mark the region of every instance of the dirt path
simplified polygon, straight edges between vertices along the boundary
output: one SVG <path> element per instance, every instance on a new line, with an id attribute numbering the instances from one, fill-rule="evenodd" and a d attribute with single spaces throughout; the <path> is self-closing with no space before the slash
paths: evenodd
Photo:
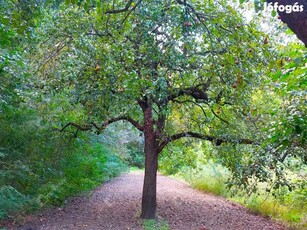
<path id="1" fill-rule="evenodd" d="M 58 230 L 65 229 L 77 230 L 81 229 L 94 230 L 123 230 L 142 229 L 142 223 L 139 217 L 140 213 L 141 195 L 143 179 L 143 173 L 132 173 L 123 175 L 101 186 L 94 191 L 90 197 L 79 197 L 71 199 L 64 209 L 51 209 L 38 216 L 30 218 L 27 224 L 17 229 L 30 230 Z M 243 207 L 215 196 L 202 193 L 191 188 L 186 184 L 164 176 L 158 175 L 158 216 L 168 222 L 170 229 L 179 230 L 233 230 L 243 230 L 286 229 L 268 219 L 253 214 Z M 16 229 L 14 226 L 8 229 Z"/>

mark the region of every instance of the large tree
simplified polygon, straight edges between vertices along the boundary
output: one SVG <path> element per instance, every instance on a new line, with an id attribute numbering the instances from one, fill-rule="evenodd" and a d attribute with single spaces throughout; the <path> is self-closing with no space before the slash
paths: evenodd
<path id="1" fill-rule="evenodd" d="M 156 218 L 156 179 L 159 154 L 167 144 L 181 138 L 189 137 L 202 139 L 220 145 L 224 143 L 241 144 L 258 144 L 253 135 L 245 126 L 249 121 L 247 116 L 253 91 L 259 85 L 272 57 L 265 41 L 265 35 L 257 31 L 255 25 L 245 23 L 233 8 L 226 5 L 225 1 L 193 1 L 192 5 L 184 1 L 140 1 L 135 2 L 131 1 L 108 1 L 103 5 L 97 5 L 96 10 L 87 10 L 72 6 L 50 11 L 41 23 L 36 32 L 39 42 L 29 59 L 34 61 L 34 79 L 31 86 L 49 93 L 61 91 L 65 92 L 73 104 L 82 104 L 88 111 L 88 116 L 82 120 L 70 121 L 62 127 L 61 131 L 73 130 L 80 131 L 92 130 L 100 134 L 109 124 L 119 121 L 128 121 L 144 134 L 145 144 L 145 174 L 142 201 L 142 218 Z"/>

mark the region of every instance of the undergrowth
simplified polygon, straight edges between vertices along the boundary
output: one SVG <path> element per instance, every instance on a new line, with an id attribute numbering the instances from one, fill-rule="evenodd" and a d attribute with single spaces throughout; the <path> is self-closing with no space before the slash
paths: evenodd
<path id="1" fill-rule="evenodd" d="M 125 159 L 117 152 L 113 150 L 102 141 L 100 136 L 84 133 L 79 133 L 77 137 L 73 138 L 70 133 L 61 133 L 53 128 L 50 124 L 44 122 L 38 118 L 37 112 L 30 110 L 8 110 L 5 118 L 0 123 L 0 219 L 19 216 L 38 209 L 44 206 L 53 205 L 63 205 L 68 197 L 88 191 L 128 169 Z"/>
<path id="2" fill-rule="evenodd" d="M 48 168 L 47 164 L 41 163 L 38 168 L 32 161 L 28 162 L 22 161 L 16 162 L 12 162 L 10 166 L 14 165 L 14 171 L 7 168 L 1 169 L 2 181 L 0 188 L 0 219 L 12 217 L 16 214 L 21 215 L 47 205 L 62 205 L 68 197 L 85 192 L 89 191 L 104 182 L 118 175 L 123 171 L 129 169 L 120 157 L 111 152 L 100 143 L 86 143 L 86 141 L 81 141 L 76 148 L 71 148 L 75 151 L 68 154 L 60 159 L 60 164 L 55 167 L 50 164 Z"/>
<path id="3" fill-rule="evenodd" d="M 235 193 L 226 186 L 226 181 L 231 174 L 221 166 L 211 162 L 205 165 L 203 165 L 201 169 L 190 169 L 176 175 L 183 178 L 192 185 L 196 189 L 224 197 L 228 199 L 239 203 L 247 207 L 254 212 L 258 213 L 284 223 L 286 225 L 294 229 L 307 229 L 307 191 L 303 188 L 294 190 L 290 192 L 288 191 L 282 190 L 276 193 L 275 196 L 260 189 L 260 192 L 250 194 L 245 196 L 240 193 Z"/>

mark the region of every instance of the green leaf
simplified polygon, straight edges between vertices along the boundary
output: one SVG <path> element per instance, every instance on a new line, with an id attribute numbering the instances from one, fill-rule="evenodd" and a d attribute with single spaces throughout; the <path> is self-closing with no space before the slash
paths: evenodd
<path id="1" fill-rule="evenodd" d="M 84 9 L 87 10 L 88 10 L 91 3 L 91 0 L 86 0 L 85 4 L 84 5 Z"/>
<path id="2" fill-rule="evenodd" d="M 298 65 L 302 64 L 303 63 L 303 59 L 299 57 L 300 58 L 295 58 L 293 61 Z"/>

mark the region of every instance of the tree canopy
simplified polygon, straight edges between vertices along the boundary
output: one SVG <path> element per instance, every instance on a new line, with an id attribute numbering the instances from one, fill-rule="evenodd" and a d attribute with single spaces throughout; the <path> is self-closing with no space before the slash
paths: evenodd
<path id="1" fill-rule="evenodd" d="M 107 4 L 100 9 L 87 11 L 74 6 L 61 6 L 62 10 L 51 11 L 39 28 L 39 41 L 43 41 L 37 48 L 37 52 L 31 53 L 33 59 L 40 60 L 35 67 L 35 77 L 39 81 L 33 86 L 51 92 L 63 92 L 70 96 L 73 104 L 81 103 L 88 111 L 88 116 L 78 121 L 69 121 L 60 131 L 66 131 L 70 125 L 77 130 L 95 130 L 99 133 L 108 125 L 121 119 L 129 122 L 145 134 L 145 146 L 146 164 L 142 217 L 151 218 L 155 216 L 155 179 L 158 155 L 168 143 L 184 137 L 192 137 L 210 141 L 218 145 L 225 142 L 235 144 L 251 144 L 259 141 L 246 129 L 242 132 L 248 121 L 242 118 L 250 109 L 251 97 L 255 89 L 261 85 L 262 77 L 269 69 L 273 59 L 265 41 L 265 35 L 258 31 L 252 23 L 246 24 L 236 10 L 222 2 L 204 4 L 196 1 L 193 5 L 181 1 L 171 2 L 158 1 L 154 2 L 140 1 L 134 5 L 130 11 L 122 10 L 119 3 L 111 9 Z M 106 12 L 101 15 L 101 9 Z"/>

